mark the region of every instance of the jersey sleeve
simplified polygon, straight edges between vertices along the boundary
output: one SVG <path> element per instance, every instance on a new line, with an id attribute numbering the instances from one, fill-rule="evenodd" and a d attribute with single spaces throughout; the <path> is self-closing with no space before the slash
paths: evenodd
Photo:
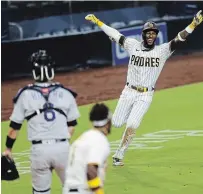
<path id="1" fill-rule="evenodd" d="M 106 144 L 104 144 L 101 142 L 95 142 L 95 145 L 90 148 L 87 158 L 87 164 L 95 164 L 99 166 L 105 165 L 104 164 L 104 163 L 109 154 L 109 151 Z"/>
<path id="2" fill-rule="evenodd" d="M 167 60 L 171 55 L 172 55 L 174 51 L 171 51 L 171 42 L 167 42 L 169 43 L 164 43 L 161 48 L 162 55 L 166 57 Z"/>
<path id="3" fill-rule="evenodd" d="M 24 102 L 25 98 L 24 100 L 24 96 L 25 95 L 21 94 L 16 102 L 15 104 L 14 102 L 14 107 L 12 113 L 10 117 L 10 120 L 20 124 L 22 124 L 24 120 L 25 116 Z"/>
<path id="4" fill-rule="evenodd" d="M 123 45 L 124 49 L 127 51 L 129 52 L 127 53 L 130 53 L 134 47 L 138 47 L 139 43 L 140 42 L 133 38 L 125 38 Z"/>
<path id="5" fill-rule="evenodd" d="M 77 104 L 75 99 L 71 94 L 71 100 L 69 110 L 68 108 L 67 122 L 73 121 L 79 118 L 80 116 L 80 115 Z"/>

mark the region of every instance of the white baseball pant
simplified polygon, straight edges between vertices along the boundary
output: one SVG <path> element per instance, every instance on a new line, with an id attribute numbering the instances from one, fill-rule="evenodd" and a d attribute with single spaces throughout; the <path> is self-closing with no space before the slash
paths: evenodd
<path id="1" fill-rule="evenodd" d="M 126 151 L 133 138 L 135 134 L 135 130 L 139 127 L 142 120 L 145 114 L 148 110 L 153 98 L 154 91 L 144 92 L 142 93 L 130 88 L 127 86 L 125 86 L 124 90 L 123 90 L 116 107 L 115 111 L 113 115 L 112 122 L 113 125 L 118 128 L 124 126 L 122 125 L 126 124 L 126 129 L 123 134 L 120 144 L 116 152 L 113 157 L 121 159 L 123 159 L 125 151 Z M 131 135 L 127 134 L 127 129 L 131 129 L 134 130 L 130 132 L 130 134 Z"/>

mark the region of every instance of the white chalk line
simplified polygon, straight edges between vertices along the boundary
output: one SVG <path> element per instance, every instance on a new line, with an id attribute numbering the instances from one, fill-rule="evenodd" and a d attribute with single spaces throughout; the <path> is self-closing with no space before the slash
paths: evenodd
<path id="1" fill-rule="evenodd" d="M 155 132 L 141 135 L 141 137 L 135 137 L 133 141 L 130 145 L 128 149 L 131 150 L 156 150 L 161 149 L 164 147 L 164 143 L 173 140 L 181 139 L 188 136 L 189 137 L 203 137 L 203 129 L 197 130 L 175 130 L 168 129 L 164 130 L 158 131 Z M 30 149 L 28 149 L 18 153 L 13 153 L 14 159 L 16 163 L 16 165 L 20 175 L 30 173 L 30 159 L 29 161 L 30 153 Z M 118 140 L 110 142 L 111 148 L 111 152 L 115 152 L 116 151 L 118 146 L 119 146 L 120 140 Z"/>

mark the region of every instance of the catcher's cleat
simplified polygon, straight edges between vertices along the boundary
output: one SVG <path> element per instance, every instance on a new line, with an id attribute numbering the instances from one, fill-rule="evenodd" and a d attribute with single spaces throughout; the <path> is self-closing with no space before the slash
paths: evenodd
<path id="1" fill-rule="evenodd" d="M 115 158 L 113 158 L 113 166 L 124 166 L 124 164 L 121 159 Z"/>

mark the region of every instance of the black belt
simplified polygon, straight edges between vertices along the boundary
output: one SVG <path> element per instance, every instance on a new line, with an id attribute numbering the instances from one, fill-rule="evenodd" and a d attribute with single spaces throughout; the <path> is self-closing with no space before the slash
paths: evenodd
<path id="1" fill-rule="evenodd" d="M 37 140 L 33 140 L 32 143 L 33 145 L 38 144 L 42 144 L 42 140 L 36 141 Z M 67 139 L 56 139 L 56 142 L 60 142 L 67 141 Z M 45 141 L 46 141 L 46 140 L 45 139 Z"/>
<path id="2" fill-rule="evenodd" d="M 78 192 L 78 189 L 70 189 L 69 192 Z"/>
<path id="3" fill-rule="evenodd" d="M 133 89 L 134 89 L 139 92 L 145 92 L 150 91 L 148 87 L 139 87 L 131 85 L 130 86 L 128 82 L 127 81 L 126 85 Z M 156 88 L 152 87 L 151 90 L 152 91 Z"/>

